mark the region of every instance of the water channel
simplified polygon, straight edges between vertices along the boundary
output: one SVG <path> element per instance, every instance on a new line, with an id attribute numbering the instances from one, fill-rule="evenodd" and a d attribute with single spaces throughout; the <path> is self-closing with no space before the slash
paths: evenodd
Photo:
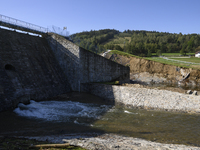
<path id="1" fill-rule="evenodd" d="M 40 136 L 57 135 L 73 133 L 77 133 L 81 134 L 88 133 L 96 133 L 100 134 L 105 133 L 115 133 L 121 135 L 141 138 L 153 141 L 167 143 L 173 143 L 189 145 L 200 146 L 200 115 L 194 114 L 171 112 L 136 109 L 130 109 L 112 104 L 106 104 L 105 101 L 99 98 L 88 94 L 78 93 L 73 93 L 73 96 L 67 98 L 63 97 L 46 101 L 37 102 L 32 100 L 30 104 L 26 105 L 20 103 L 14 111 L 9 111 L 0 113 L 0 136 Z"/>

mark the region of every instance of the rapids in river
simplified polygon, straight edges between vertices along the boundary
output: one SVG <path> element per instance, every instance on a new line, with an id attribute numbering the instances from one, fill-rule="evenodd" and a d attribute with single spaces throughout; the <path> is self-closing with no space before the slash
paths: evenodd
<path id="1" fill-rule="evenodd" d="M 61 101 L 58 99 L 47 101 L 42 101 L 38 102 L 31 100 L 30 104 L 25 105 L 20 103 L 14 110 L 0 113 L 0 136 L 40 136 L 57 135 L 75 133 L 81 134 L 90 133 L 96 133 L 100 134 L 105 133 L 115 133 L 121 135 L 141 138 L 153 141 L 167 143 L 174 143 L 190 145 L 200 146 L 200 115 L 196 114 L 181 113 L 139 109 L 131 109 L 112 104 L 105 104 L 104 100 L 95 101 L 95 95 L 93 102 L 87 100 L 87 94 L 82 101 L 82 96 L 78 97 L 76 101 L 69 100 Z"/>

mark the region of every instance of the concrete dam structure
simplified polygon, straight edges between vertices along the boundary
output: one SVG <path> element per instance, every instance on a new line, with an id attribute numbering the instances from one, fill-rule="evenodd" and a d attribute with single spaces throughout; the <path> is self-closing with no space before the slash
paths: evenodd
<path id="1" fill-rule="evenodd" d="M 19 102 L 27 103 L 31 100 L 41 100 L 72 91 L 80 91 L 82 83 L 101 82 L 106 82 L 116 80 L 123 82 L 129 82 L 129 76 L 130 68 L 126 67 L 100 56 L 82 48 L 76 45 L 62 36 L 52 33 L 46 33 L 46 35 L 42 37 L 21 33 L 4 29 L 0 29 L 0 111 L 11 109 L 17 106 Z"/>

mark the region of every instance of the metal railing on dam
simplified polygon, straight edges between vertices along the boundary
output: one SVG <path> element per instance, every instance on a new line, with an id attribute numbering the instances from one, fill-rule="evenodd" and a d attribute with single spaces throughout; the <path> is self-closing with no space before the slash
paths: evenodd
<path id="1" fill-rule="evenodd" d="M 16 19 L 6 16 L 0 14 L 0 26 L 2 26 L 15 29 L 24 31 L 38 34 L 43 34 L 48 32 L 48 28 L 41 27 L 37 25 L 32 24 L 27 22 Z"/>

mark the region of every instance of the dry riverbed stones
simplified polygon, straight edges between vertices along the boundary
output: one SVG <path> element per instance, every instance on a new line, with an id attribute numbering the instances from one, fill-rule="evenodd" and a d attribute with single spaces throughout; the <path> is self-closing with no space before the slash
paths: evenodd
<path id="1" fill-rule="evenodd" d="M 59 136 L 37 137 L 38 138 L 34 137 L 31 138 L 35 138 L 38 140 L 44 140 L 55 143 L 68 143 L 71 145 L 78 146 L 91 150 L 181 150 L 200 150 L 200 147 L 195 147 L 183 145 L 175 144 L 166 144 L 148 141 L 143 139 L 130 137 L 122 136 L 114 134 L 101 134 L 103 135 L 89 136 L 89 137 L 77 135 L 72 136 L 66 135 Z"/>
<path id="2" fill-rule="evenodd" d="M 91 138 L 80 139 L 62 140 L 69 143 L 72 145 L 75 145 L 83 147 L 88 149 L 95 150 L 138 150 L 179 150 L 177 149 L 186 150 L 199 150 L 200 148 L 200 147 L 194 147 L 182 145 L 174 144 L 164 144 L 148 141 L 142 139 L 129 137 L 125 137 L 113 134 L 103 134 L 103 135 Z"/>

